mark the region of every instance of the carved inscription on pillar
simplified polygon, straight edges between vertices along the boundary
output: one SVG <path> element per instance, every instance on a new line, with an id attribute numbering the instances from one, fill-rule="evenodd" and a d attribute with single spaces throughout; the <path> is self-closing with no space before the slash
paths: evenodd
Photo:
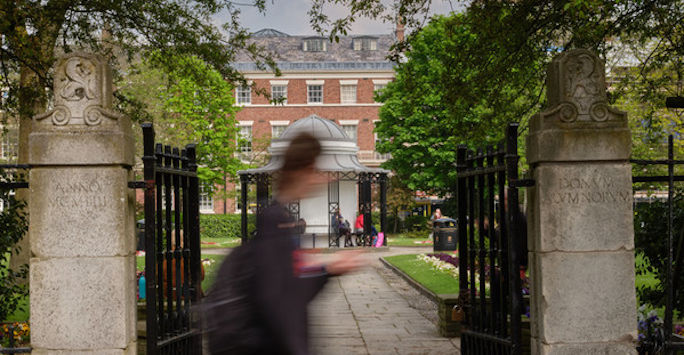
<path id="1" fill-rule="evenodd" d="M 612 177 L 600 176 L 588 176 L 584 177 L 561 177 L 557 182 L 558 189 L 548 192 L 547 201 L 553 204 L 579 205 L 584 204 L 622 203 L 627 202 L 631 203 L 632 195 L 630 190 L 622 189 L 617 188 L 615 183 Z"/>
<path id="2" fill-rule="evenodd" d="M 54 208 L 58 208 L 79 209 L 88 210 L 107 207 L 109 200 L 104 196 L 102 184 L 96 174 L 90 180 L 73 180 L 69 179 L 55 182 L 54 193 L 50 196 L 49 201 L 50 206 Z"/>

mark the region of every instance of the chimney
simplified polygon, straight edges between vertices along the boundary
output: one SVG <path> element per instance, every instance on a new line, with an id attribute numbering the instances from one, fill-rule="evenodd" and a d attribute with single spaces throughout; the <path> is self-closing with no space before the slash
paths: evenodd
<path id="1" fill-rule="evenodd" d="M 396 40 L 400 42 L 404 41 L 404 22 L 398 15 L 397 18 L 395 32 L 395 36 Z"/>

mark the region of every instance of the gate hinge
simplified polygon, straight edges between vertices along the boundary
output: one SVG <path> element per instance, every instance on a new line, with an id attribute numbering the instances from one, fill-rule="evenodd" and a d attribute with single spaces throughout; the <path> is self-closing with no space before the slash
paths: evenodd
<path id="1" fill-rule="evenodd" d="M 534 179 L 519 179 L 517 180 L 513 180 L 509 181 L 509 186 L 518 188 L 521 187 L 531 187 L 535 185 L 535 183 Z"/>
<path id="2" fill-rule="evenodd" d="M 128 183 L 128 187 L 134 189 L 141 189 L 146 187 L 144 181 L 129 181 Z"/>

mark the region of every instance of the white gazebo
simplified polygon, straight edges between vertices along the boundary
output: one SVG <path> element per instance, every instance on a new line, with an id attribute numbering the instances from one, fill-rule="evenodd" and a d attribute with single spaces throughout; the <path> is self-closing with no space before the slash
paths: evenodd
<path id="1" fill-rule="evenodd" d="M 320 141 L 323 150 L 316 163 L 317 170 L 330 176 L 330 182 L 307 198 L 291 204 L 287 207 L 295 219 L 303 218 L 307 225 L 305 234 L 328 235 L 329 246 L 339 246 L 330 225 L 333 213 L 339 208 L 343 217 L 353 223 L 358 212 L 364 213 L 364 227 L 369 234 L 372 223 L 371 213 L 372 209 L 372 184 L 379 184 L 379 202 L 381 214 L 380 221 L 381 231 L 385 231 L 386 221 L 386 195 L 388 170 L 366 167 L 360 163 L 356 154 L 359 149 L 354 140 L 348 137 L 342 128 L 332 121 L 313 114 L 289 125 L 278 138 L 272 140 L 269 150 L 271 158 L 267 164 L 261 167 L 237 172 L 241 180 L 241 206 L 248 206 L 248 190 L 251 183 L 256 184 L 256 212 L 258 221 L 262 210 L 270 203 L 273 191 L 272 178 L 283 164 L 283 156 L 291 140 L 302 132 L 310 133 Z M 247 230 L 247 209 L 242 207 L 242 237 L 244 242 L 249 238 Z"/>

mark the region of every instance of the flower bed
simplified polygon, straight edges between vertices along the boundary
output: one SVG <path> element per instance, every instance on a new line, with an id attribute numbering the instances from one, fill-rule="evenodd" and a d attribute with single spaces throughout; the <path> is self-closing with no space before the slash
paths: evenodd
<path id="1" fill-rule="evenodd" d="M 28 322 L 9 322 L 7 323 L 0 323 L 0 347 L 5 347 L 14 348 L 28 345 L 30 342 L 30 327 Z"/>

